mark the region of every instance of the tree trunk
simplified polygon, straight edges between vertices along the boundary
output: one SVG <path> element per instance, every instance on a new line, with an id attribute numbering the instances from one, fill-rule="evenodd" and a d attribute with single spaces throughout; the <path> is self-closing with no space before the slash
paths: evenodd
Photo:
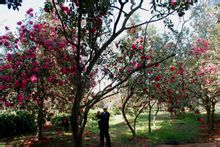
<path id="1" fill-rule="evenodd" d="M 211 130 L 213 131 L 215 127 L 214 128 L 214 124 L 215 120 L 214 119 L 215 111 L 216 110 L 212 109 L 211 116 Z"/>
<path id="2" fill-rule="evenodd" d="M 82 125 L 82 122 L 80 120 L 82 119 L 80 113 L 80 103 L 83 97 L 84 93 L 84 89 L 83 87 L 84 83 L 80 80 L 82 78 L 79 78 L 75 95 L 73 102 L 71 114 L 71 118 L 72 134 L 72 146 L 75 147 L 81 147 L 83 146 L 82 142 L 83 144 L 83 137 L 82 139 L 83 129 L 84 129 Z"/>
<path id="3" fill-rule="evenodd" d="M 214 124 L 215 122 L 215 103 L 212 103 L 212 107 L 211 116 L 211 130 L 213 131 L 215 128 Z"/>
<path id="4" fill-rule="evenodd" d="M 149 104 L 149 108 L 148 121 L 148 130 L 150 134 L 151 132 L 151 114 L 152 108 Z M 150 102 L 149 103 L 150 105 Z"/>
<path id="5" fill-rule="evenodd" d="M 209 134 L 211 131 L 211 111 L 209 107 L 206 108 L 207 114 L 207 122 Z"/>
<path id="6" fill-rule="evenodd" d="M 44 120 L 43 113 L 43 100 L 42 100 L 39 106 L 38 113 L 37 124 L 38 122 L 38 138 L 41 138 L 42 136 L 42 130 L 44 121 L 43 118 Z"/>
<path id="7" fill-rule="evenodd" d="M 160 108 L 158 103 L 157 105 L 157 109 L 154 115 L 153 119 L 152 123 L 153 121 L 153 126 L 156 126 L 156 117 L 158 113 Z"/>
<path id="8" fill-rule="evenodd" d="M 147 104 L 146 104 L 144 105 L 143 105 L 141 109 L 139 111 L 134 120 L 134 128 L 133 126 L 134 130 L 135 136 L 136 134 L 136 126 L 137 120 L 140 115 L 143 111 L 145 107 Z"/>
<path id="9" fill-rule="evenodd" d="M 72 147 L 82 147 L 83 146 L 82 135 L 80 132 L 81 131 L 75 132 L 74 133 L 74 129 L 71 130 L 73 130 L 72 133 Z M 79 128 L 77 129 L 79 130 Z"/>
<path id="10" fill-rule="evenodd" d="M 127 118 L 126 115 L 125 108 L 126 110 L 126 105 L 130 97 L 128 97 L 123 104 L 122 109 L 122 114 L 124 119 L 132 134 L 133 136 L 137 135 L 135 133 L 135 131 L 132 127 Z"/>
<path id="11" fill-rule="evenodd" d="M 82 147 L 82 134 L 80 128 L 81 130 L 80 126 L 79 121 L 80 114 L 79 116 L 79 110 L 75 103 L 74 104 L 72 108 L 71 120 L 72 132 L 72 146 L 75 147 Z"/>

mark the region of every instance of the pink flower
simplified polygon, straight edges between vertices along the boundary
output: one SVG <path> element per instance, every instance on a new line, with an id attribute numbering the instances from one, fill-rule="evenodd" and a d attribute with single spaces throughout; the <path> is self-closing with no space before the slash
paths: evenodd
<path id="1" fill-rule="evenodd" d="M 5 85 L 0 85 L 0 90 L 5 90 L 9 87 Z"/>
<path id="2" fill-rule="evenodd" d="M 23 79 L 21 85 L 22 83 L 21 87 L 24 89 L 25 89 L 27 84 L 27 80 Z"/>
<path id="3" fill-rule="evenodd" d="M 50 65 L 47 61 L 44 66 L 44 68 L 48 69 L 50 66 Z"/>
<path id="4" fill-rule="evenodd" d="M 140 59 L 145 60 L 145 56 L 144 55 L 140 57 L 142 58 Z"/>
<path id="5" fill-rule="evenodd" d="M 23 23 L 20 21 L 16 23 L 18 24 L 16 25 L 20 25 L 19 26 Z"/>
<path id="6" fill-rule="evenodd" d="M 37 78 L 35 75 L 32 75 L 31 80 L 31 82 L 35 83 L 35 81 L 36 83 L 38 79 Z"/>
<path id="7" fill-rule="evenodd" d="M 133 69 L 129 67 L 128 69 L 128 73 L 131 73 L 132 70 Z"/>
<path id="8" fill-rule="evenodd" d="M 175 79 L 175 77 L 173 75 L 170 80 L 171 83 L 173 83 Z"/>
<path id="9" fill-rule="evenodd" d="M 143 46 L 139 46 L 138 48 L 139 50 L 143 50 Z"/>
<path id="10" fill-rule="evenodd" d="M 183 72 L 183 70 L 179 70 L 175 73 L 180 74 L 184 73 Z"/>
<path id="11" fill-rule="evenodd" d="M 135 66 L 136 65 L 136 61 L 132 61 L 133 66 Z"/>
<path id="12" fill-rule="evenodd" d="M 19 80 L 16 80 L 15 83 L 14 87 L 15 85 L 15 87 L 19 87 L 20 83 L 19 84 Z"/>
<path id="13" fill-rule="evenodd" d="M 123 68 L 119 68 L 119 72 L 122 73 L 123 72 Z"/>
<path id="14" fill-rule="evenodd" d="M 170 96 L 172 93 L 173 92 L 169 89 L 171 88 L 168 88 L 167 91 Z"/>
<path id="15" fill-rule="evenodd" d="M 153 49 L 150 49 L 149 52 L 152 53 L 153 51 Z"/>
<path id="16" fill-rule="evenodd" d="M 33 12 L 33 8 L 31 8 L 25 12 L 28 14 L 31 14 L 29 13 Z"/>
<path id="17" fill-rule="evenodd" d="M 29 21 L 29 24 L 32 25 L 33 23 L 33 21 Z"/>
<path id="18" fill-rule="evenodd" d="M 34 67 L 36 68 L 33 68 L 33 72 L 36 72 L 34 73 L 38 72 L 39 68 L 38 70 L 38 67 Z"/>
<path id="19" fill-rule="evenodd" d="M 161 76 L 156 76 L 155 79 L 155 81 L 159 81 L 161 78 Z"/>
<path id="20" fill-rule="evenodd" d="M 89 75 L 90 79 L 91 78 L 94 76 L 94 72 L 91 72 Z"/>
<path id="21" fill-rule="evenodd" d="M 48 78 L 48 82 L 52 82 L 54 78 L 52 76 Z"/>
<path id="22" fill-rule="evenodd" d="M 172 65 L 170 68 L 170 71 L 174 71 L 175 69 L 174 65 L 173 67 Z"/>
<path id="23" fill-rule="evenodd" d="M 136 66 L 136 68 L 141 68 L 142 66 L 142 64 L 141 63 L 137 63 Z"/>
<path id="24" fill-rule="evenodd" d="M 67 74 L 67 69 L 66 68 L 62 68 L 60 71 L 62 72 L 60 73 Z"/>
<path id="25" fill-rule="evenodd" d="M 5 41 L 4 44 L 5 46 L 9 46 L 10 44 L 10 42 L 9 41 Z"/>
<path id="26" fill-rule="evenodd" d="M 159 83 L 155 85 L 157 86 L 157 88 L 161 89 L 161 85 Z"/>
<path id="27" fill-rule="evenodd" d="M 37 61 L 34 61 L 33 64 L 34 66 L 38 66 L 39 65 Z"/>
<path id="28" fill-rule="evenodd" d="M 149 56 L 148 54 L 146 57 L 146 60 L 150 60 L 151 58 L 150 54 Z"/>
<path id="29" fill-rule="evenodd" d="M 79 6 L 79 4 L 78 0 L 74 0 L 75 5 L 78 6 Z"/>
<path id="30" fill-rule="evenodd" d="M 65 46 L 65 42 L 64 41 L 60 41 L 60 43 L 59 44 L 61 48 Z"/>
<path id="31" fill-rule="evenodd" d="M 160 65 L 160 63 L 156 63 L 155 66 L 155 67 L 159 67 Z"/>
<path id="32" fill-rule="evenodd" d="M 9 69 L 11 67 L 10 64 L 6 64 L 4 67 L 5 69 Z"/>
<path id="33" fill-rule="evenodd" d="M 136 49 L 136 45 L 134 44 L 132 44 L 132 49 Z"/>
<path id="34" fill-rule="evenodd" d="M 18 94 L 17 97 L 18 102 L 21 103 L 22 103 L 23 99 L 23 95 L 22 94 Z"/>
<path id="35" fill-rule="evenodd" d="M 6 101 L 5 104 L 6 107 L 8 107 L 12 106 L 12 103 L 8 101 Z"/>
<path id="36" fill-rule="evenodd" d="M 33 10 L 33 8 L 30 8 L 28 11 L 32 12 Z"/>

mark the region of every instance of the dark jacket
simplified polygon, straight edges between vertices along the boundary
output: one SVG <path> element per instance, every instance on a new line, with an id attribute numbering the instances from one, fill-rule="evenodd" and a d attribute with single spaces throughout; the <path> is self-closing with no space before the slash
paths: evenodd
<path id="1" fill-rule="evenodd" d="M 110 113 L 108 112 L 103 112 L 98 116 L 97 117 L 99 118 L 98 123 L 100 131 L 101 130 L 105 130 L 109 129 L 109 121 Z"/>

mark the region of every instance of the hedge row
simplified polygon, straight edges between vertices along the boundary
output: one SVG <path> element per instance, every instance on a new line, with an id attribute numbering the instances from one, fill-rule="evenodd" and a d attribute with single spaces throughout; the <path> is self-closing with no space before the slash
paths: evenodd
<path id="1" fill-rule="evenodd" d="M 19 111 L 17 112 L 10 113 L 8 112 L 0 113 L 0 138 L 4 138 L 13 137 L 19 135 L 23 135 L 29 133 L 34 132 L 38 129 L 36 129 L 36 125 L 34 119 L 28 112 L 24 111 Z"/>

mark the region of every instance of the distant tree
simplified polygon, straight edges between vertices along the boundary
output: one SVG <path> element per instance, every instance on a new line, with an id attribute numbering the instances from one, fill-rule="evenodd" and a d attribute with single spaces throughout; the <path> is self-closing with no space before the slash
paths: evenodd
<path id="1" fill-rule="evenodd" d="M 8 9 L 12 9 L 11 8 L 14 10 L 19 10 L 19 7 L 23 6 L 21 5 L 22 1 L 23 0 L 11 0 L 5 1 L 7 0 L 1 0 L 0 3 L 0 4 L 7 5 Z"/>

